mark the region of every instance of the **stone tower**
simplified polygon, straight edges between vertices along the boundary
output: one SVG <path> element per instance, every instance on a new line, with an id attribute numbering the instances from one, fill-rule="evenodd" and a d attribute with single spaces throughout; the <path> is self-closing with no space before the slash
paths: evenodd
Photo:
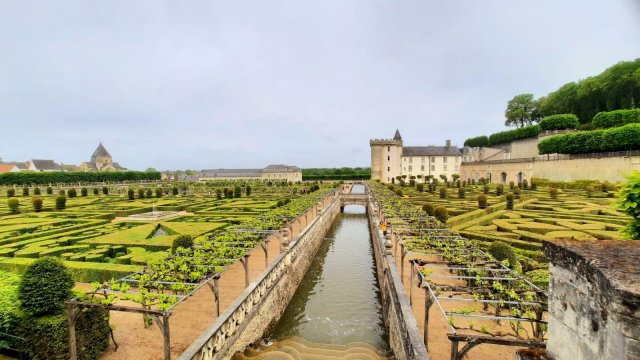
<path id="1" fill-rule="evenodd" d="M 104 167 L 113 163 L 111 155 L 108 152 L 104 146 L 100 143 L 97 149 L 93 153 L 91 158 L 91 162 L 95 163 L 95 164 L 98 169 L 99 170 Z"/>
<path id="2" fill-rule="evenodd" d="M 371 180 L 379 180 L 383 183 L 391 183 L 395 177 L 401 175 L 401 162 L 403 142 L 402 137 L 397 129 L 393 139 L 376 139 L 370 140 L 371 154 Z"/>

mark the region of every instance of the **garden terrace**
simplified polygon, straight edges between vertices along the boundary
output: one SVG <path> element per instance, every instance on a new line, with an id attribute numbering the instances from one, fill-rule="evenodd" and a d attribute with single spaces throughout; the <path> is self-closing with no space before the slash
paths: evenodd
<path id="1" fill-rule="evenodd" d="M 495 241 L 500 241 L 511 245 L 516 253 L 523 275 L 541 288 L 548 288 L 548 277 L 547 260 L 542 251 L 543 241 L 558 239 L 595 240 L 621 240 L 626 238 L 620 231 L 629 218 L 614 207 L 613 186 L 592 181 L 579 181 L 572 183 L 550 183 L 540 179 L 534 191 L 529 184 L 513 184 L 513 190 L 508 183 L 504 185 L 503 194 L 497 194 L 498 184 L 488 184 L 486 194 L 483 185 L 463 181 L 459 186 L 464 189 L 464 198 L 459 197 L 459 190 L 456 183 L 438 183 L 433 192 L 420 192 L 415 187 L 403 186 L 394 186 L 394 191 L 401 189 L 403 199 L 413 205 L 414 209 L 419 212 L 424 204 L 429 203 L 436 207 L 442 206 L 447 209 L 449 217 L 446 223 L 448 227 L 467 238 L 476 240 L 480 247 L 486 249 Z M 519 198 L 514 199 L 513 209 L 507 209 L 506 194 L 519 192 Z M 478 200 L 479 195 L 486 195 L 486 208 L 480 210 Z M 550 185 L 558 187 L 557 199 L 550 196 Z M 440 197 L 441 188 L 447 193 L 444 199 Z M 424 189 L 428 191 L 428 184 L 424 184 Z"/>
<path id="2" fill-rule="evenodd" d="M 547 293 L 506 265 L 510 262 L 499 262 L 485 252 L 476 241 L 470 240 L 447 228 L 445 224 L 426 214 L 382 185 L 371 184 L 375 200 L 381 208 L 381 218 L 388 223 L 392 250 L 400 269 L 414 313 L 421 323 L 425 342 L 433 358 L 461 359 L 466 353 L 479 344 L 487 344 L 534 348 L 544 348 L 547 319 Z M 507 357 L 511 350 L 499 347 L 479 353 L 474 352 L 473 358 L 495 358 L 496 352 Z M 447 338 L 452 346 L 443 346 Z M 459 343 L 465 343 L 463 347 L 459 349 Z M 439 315 L 442 320 L 434 318 Z"/>
<path id="3" fill-rule="evenodd" d="M 261 213 L 260 217 L 254 217 L 240 223 L 226 226 L 223 231 L 216 231 L 205 236 L 196 237 L 191 248 L 179 248 L 171 255 L 149 261 L 147 266 L 136 272 L 116 279 L 94 284 L 89 295 L 101 299 L 99 304 L 73 300 L 69 302 L 68 314 L 72 320 L 80 308 L 100 306 L 123 313 L 125 317 L 118 315 L 113 316 L 126 323 L 133 324 L 125 318 L 127 313 L 142 314 L 146 326 L 156 323 L 161 329 L 164 343 L 155 345 L 145 351 L 154 352 L 164 347 L 164 357 L 169 358 L 172 354 L 179 354 L 219 315 L 221 310 L 235 299 L 249 284 L 251 279 L 268 266 L 270 258 L 274 258 L 295 234 L 301 231 L 308 223 L 308 214 L 316 209 L 318 202 L 335 193 L 333 189 L 324 188 L 297 198 L 286 205 L 269 209 Z M 107 354 L 107 358 L 126 356 L 131 352 L 139 354 L 139 347 L 148 344 L 149 340 L 141 340 L 146 344 L 129 343 L 132 333 L 144 332 L 144 338 L 158 334 L 135 328 L 137 322 L 129 330 L 119 326 L 116 331 L 116 339 L 124 338 L 126 350 L 119 349 L 117 353 Z M 194 222 L 166 222 L 161 225 L 170 228 L 176 225 L 192 230 Z M 173 319 L 171 328 L 178 329 L 171 338 L 168 323 L 170 315 Z M 199 313 L 196 318 L 188 317 L 195 313 Z M 129 335 L 120 337 L 118 331 Z M 250 201 L 241 206 L 251 206 Z"/>

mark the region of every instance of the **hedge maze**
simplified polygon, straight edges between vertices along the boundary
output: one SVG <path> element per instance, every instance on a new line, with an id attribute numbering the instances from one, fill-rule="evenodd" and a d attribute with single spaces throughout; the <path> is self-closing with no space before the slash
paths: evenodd
<path id="1" fill-rule="evenodd" d="M 494 242 L 498 241 L 511 245 L 517 255 L 521 272 L 540 287 L 548 287 L 548 277 L 547 262 L 542 252 L 543 241 L 554 239 L 603 240 L 607 239 L 622 240 L 626 237 L 621 231 L 630 218 L 616 209 L 611 184 L 578 184 L 583 188 L 571 189 L 558 189 L 557 199 L 552 198 L 550 186 L 536 186 L 536 190 L 532 190 L 530 186 L 516 190 L 517 186 L 504 185 L 502 194 L 497 195 L 497 184 L 489 184 L 486 194 L 484 185 L 463 183 L 459 186 L 464 189 L 464 198 L 459 197 L 460 192 L 457 183 L 439 184 L 433 193 L 417 191 L 415 187 L 406 187 L 395 186 L 394 190 L 401 189 L 404 198 L 421 210 L 426 202 L 436 207 L 443 206 L 448 210 L 447 226 L 464 237 L 476 240 L 482 247 L 487 248 Z M 506 199 L 508 193 L 519 193 L 512 210 L 508 210 Z M 479 209 L 478 198 L 482 193 L 487 197 L 486 209 Z M 440 198 L 440 192 L 443 187 L 446 192 L 446 198 Z"/>
<path id="2" fill-rule="evenodd" d="M 173 240 L 181 234 L 188 235 L 195 239 L 208 237 L 221 231 L 231 224 L 236 224 L 255 218 L 272 209 L 282 205 L 283 200 L 298 197 L 304 185 L 281 186 L 262 184 L 252 184 L 252 194 L 247 198 L 244 190 L 240 198 L 217 198 L 215 188 L 199 188 L 190 195 L 173 195 L 169 188 L 164 190 L 161 197 L 139 198 L 137 191 L 134 200 L 129 199 L 126 191 L 111 191 L 107 196 L 100 190 L 97 195 L 90 188 L 83 197 L 80 190 L 75 198 L 67 196 L 65 209 L 56 211 L 56 199 L 59 195 L 59 189 L 54 189 L 50 195 L 43 189 L 29 188 L 29 195 L 23 196 L 23 188 L 15 188 L 15 196 L 7 198 L 20 204 L 15 212 L 9 206 L 9 201 L 0 201 L 0 270 L 21 274 L 37 258 L 52 256 L 62 259 L 72 273 L 76 282 L 103 282 L 113 278 L 117 279 L 140 270 L 150 261 L 164 259 L 169 255 Z M 180 212 L 181 216 L 161 221 L 133 221 L 129 216 L 154 211 L 171 211 Z M 32 203 L 34 197 L 42 198 L 42 210 L 36 212 Z M 7 196 L 7 188 L 0 195 Z M 180 193 L 187 193 L 185 186 Z"/>

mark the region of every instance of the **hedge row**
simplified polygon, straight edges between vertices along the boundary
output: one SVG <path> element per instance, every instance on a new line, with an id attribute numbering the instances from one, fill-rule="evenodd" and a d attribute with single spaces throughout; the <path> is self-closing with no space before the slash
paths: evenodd
<path id="1" fill-rule="evenodd" d="M 142 266 L 120 264 L 104 263 L 78 262 L 74 261 L 64 261 L 65 264 L 76 282 L 84 282 L 88 283 L 95 282 L 103 282 L 113 278 L 118 279 L 140 270 Z M 21 274 L 25 272 L 27 267 L 37 259 L 29 258 L 8 258 L 0 261 L 0 270 Z"/>
<path id="2" fill-rule="evenodd" d="M 545 117 L 541 120 L 539 124 L 541 129 L 544 131 L 556 130 L 573 129 L 577 128 L 580 124 L 577 116 L 573 114 L 559 114 Z"/>
<path id="3" fill-rule="evenodd" d="M 333 175 L 329 174 L 325 175 L 303 175 L 303 181 L 309 181 L 332 180 L 367 180 L 371 178 L 371 173 L 362 173 L 360 174 L 353 174 Z"/>
<path id="4" fill-rule="evenodd" d="M 632 150 L 640 150 L 640 124 L 629 124 L 624 126 L 603 130 L 586 131 L 552 136 L 542 140 L 538 145 L 540 155 L 557 153 L 562 154 L 581 154 L 601 152 L 623 151 Z"/>
<path id="5" fill-rule="evenodd" d="M 489 138 L 486 136 L 480 136 L 476 137 L 470 138 L 466 140 L 465 139 L 464 146 L 475 147 L 481 147 L 488 146 L 489 142 Z"/>
<path id="6" fill-rule="evenodd" d="M 69 183 L 117 182 L 128 181 L 155 180 L 161 180 L 160 172 L 154 171 L 145 172 L 135 171 L 109 172 L 71 172 L 55 171 L 53 172 L 17 172 L 0 174 L 0 185 L 46 184 Z"/>
<path id="7" fill-rule="evenodd" d="M 465 140 L 464 145 L 473 147 L 484 146 L 492 146 L 504 144 L 519 140 L 535 137 L 543 131 L 539 125 L 531 125 L 512 130 L 504 131 L 492 134 L 489 137 L 483 136 L 476 137 Z"/>
<path id="8" fill-rule="evenodd" d="M 625 109 L 623 110 L 618 110 L 606 112 L 600 112 L 596 114 L 593 118 L 592 123 L 596 126 L 602 128 L 616 127 L 621 126 L 632 123 L 640 123 L 640 109 Z"/>

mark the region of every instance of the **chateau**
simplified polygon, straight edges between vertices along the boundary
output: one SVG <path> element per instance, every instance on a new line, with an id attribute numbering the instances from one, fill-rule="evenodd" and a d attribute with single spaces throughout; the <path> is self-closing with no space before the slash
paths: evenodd
<path id="1" fill-rule="evenodd" d="M 452 146 L 450 140 L 446 141 L 445 146 L 404 146 L 399 130 L 397 129 L 393 139 L 376 139 L 370 140 L 371 154 L 371 179 L 387 183 L 395 182 L 398 176 L 431 176 L 438 178 L 443 175 L 450 179 L 453 174 L 459 174 L 462 158 L 462 151 L 456 146 Z"/>
<path id="2" fill-rule="evenodd" d="M 80 164 L 79 169 L 81 171 L 122 171 L 127 169 L 120 166 L 117 162 L 113 162 L 112 157 L 101 142 L 93 153 L 89 162 L 84 162 Z"/>
<path id="3" fill-rule="evenodd" d="M 198 177 L 201 182 L 212 180 L 238 180 L 242 179 L 249 180 L 284 180 L 292 182 L 302 181 L 302 173 L 301 169 L 295 166 L 281 165 L 270 165 L 262 169 L 219 169 L 203 170 Z"/>

